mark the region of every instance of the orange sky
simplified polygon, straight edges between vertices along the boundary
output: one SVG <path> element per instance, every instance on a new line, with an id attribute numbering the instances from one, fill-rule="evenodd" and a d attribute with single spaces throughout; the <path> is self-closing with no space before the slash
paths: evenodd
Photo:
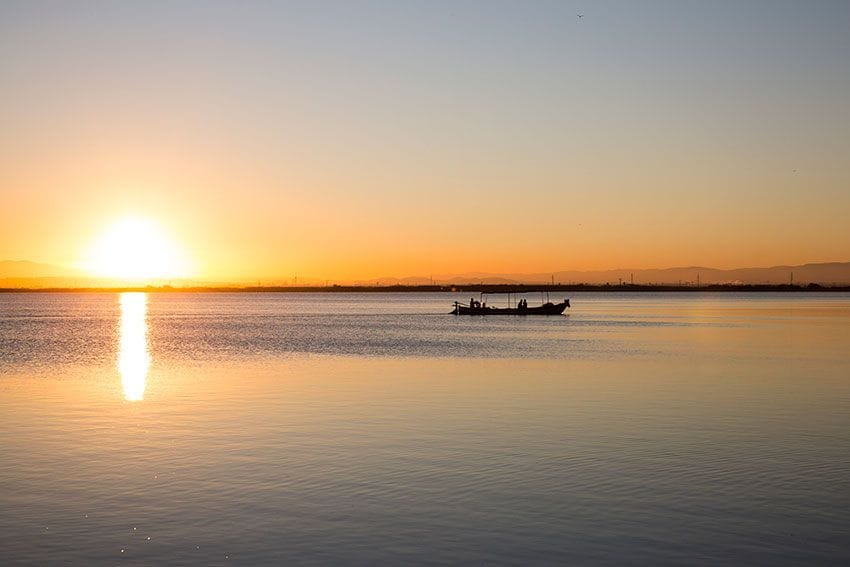
<path id="1" fill-rule="evenodd" d="M 192 276 L 199 279 L 286 278 L 351 279 L 480 271 L 523 272 L 706 265 L 721 268 L 850 260 L 850 119 L 845 100 L 850 88 L 850 41 L 843 25 L 850 9 L 838 3 L 813 11 L 801 6 L 734 7 L 734 17 L 715 6 L 632 7 L 628 2 L 605 5 L 577 20 L 573 6 L 466 4 L 449 16 L 439 5 L 293 7 L 258 5 L 107 5 L 94 14 L 78 6 L 19 3 L 0 6 L 0 197 L 0 257 L 72 266 L 82 263 L 88 247 L 114 220 L 130 215 L 155 219 L 191 260 Z"/>

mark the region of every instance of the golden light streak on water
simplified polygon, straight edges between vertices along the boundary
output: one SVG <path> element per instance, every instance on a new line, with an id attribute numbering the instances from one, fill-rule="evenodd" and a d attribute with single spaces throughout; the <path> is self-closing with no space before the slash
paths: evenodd
<path id="1" fill-rule="evenodd" d="M 147 294 L 143 292 L 126 292 L 120 294 L 121 317 L 120 334 L 120 346 L 118 358 L 118 365 L 125 399 L 129 401 L 139 401 L 143 400 L 146 384 L 146 379 L 150 364 L 150 355 L 148 350 L 146 313 L 147 309 Z"/>

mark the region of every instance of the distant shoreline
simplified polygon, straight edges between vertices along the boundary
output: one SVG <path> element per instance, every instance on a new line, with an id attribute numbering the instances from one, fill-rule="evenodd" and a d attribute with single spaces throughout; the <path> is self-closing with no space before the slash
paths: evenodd
<path id="1" fill-rule="evenodd" d="M 560 285 L 471 284 L 467 285 L 423 285 L 413 286 L 401 285 L 379 286 L 263 286 L 229 287 L 214 286 L 182 287 L 161 286 L 84 288 L 79 287 L 31 288 L 0 288 L 0 293 L 110 293 L 133 292 L 174 293 L 336 293 L 398 293 L 455 292 L 459 293 L 504 292 L 510 291 L 519 293 L 544 292 L 593 292 L 616 293 L 651 292 L 763 292 L 805 293 L 814 292 L 850 292 L 850 285 L 838 285 L 832 286 L 816 284 L 799 285 L 785 284 L 758 284 L 746 285 L 716 284 L 697 286 L 624 284 L 620 285 L 596 285 L 586 284 Z"/>

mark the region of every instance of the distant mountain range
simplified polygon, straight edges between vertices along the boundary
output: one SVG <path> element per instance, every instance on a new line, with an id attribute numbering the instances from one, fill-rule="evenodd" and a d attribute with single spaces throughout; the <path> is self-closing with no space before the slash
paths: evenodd
<path id="1" fill-rule="evenodd" d="M 330 283 L 353 285 L 389 285 L 470 284 L 532 284 L 537 283 L 584 284 L 606 284 L 617 285 L 621 283 L 694 285 L 721 284 L 782 284 L 792 282 L 796 284 L 850 285 L 850 261 L 757 268 L 742 268 L 727 270 L 696 266 L 659 269 L 584 271 L 560 271 L 545 273 L 492 273 L 478 272 L 436 275 L 432 277 L 387 277 L 349 282 L 338 281 Z M 26 261 L 0 261 L 0 288 L 93 287 L 117 284 L 89 277 L 72 269 Z M 187 281 L 173 281 L 174 286 L 228 285 L 220 282 Z M 299 284 L 322 286 L 328 281 L 299 278 Z M 289 281 L 263 280 L 263 285 L 294 285 Z M 253 282 L 238 282 L 238 285 L 253 285 Z"/>
<path id="2" fill-rule="evenodd" d="M 34 278 L 57 277 L 71 277 L 78 275 L 74 270 L 66 268 L 23 260 L 4 260 L 0 262 L 0 278 Z"/>
<path id="3" fill-rule="evenodd" d="M 0 264 L 0 287 L 10 288 L 27 287 L 37 288 L 50 287 L 73 287 L 86 284 L 79 283 L 80 278 L 85 277 L 75 270 L 58 266 L 33 262 L 24 260 L 2 260 Z"/>
<path id="4" fill-rule="evenodd" d="M 788 265 L 759 268 L 742 268 L 726 270 L 696 266 L 659 269 L 623 269 L 596 271 L 560 271 L 545 273 L 492 273 L 478 272 L 458 274 L 437 275 L 432 277 L 384 278 L 359 282 L 363 284 L 399 285 L 426 285 L 432 282 L 436 284 L 511 284 L 518 283 L 603 284 L 608 283 L 614 285 L 621 283 L 694 285 L 699 284 L 782 284 L 792 282 L 798 284 L 816 283 L 824 285 L 850 284 L 850 262 L 835 262 L 831 263 L 816 263 L 792 266 Z"/>

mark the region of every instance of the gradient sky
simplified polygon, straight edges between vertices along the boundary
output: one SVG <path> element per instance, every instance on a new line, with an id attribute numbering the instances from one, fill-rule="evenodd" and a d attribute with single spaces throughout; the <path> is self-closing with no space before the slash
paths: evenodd
<path id="1" fill-rule="evenodd" d="M 197 278 L 285 277 L 362 278 L 482 271 L 502 272 L 707 265 L 720 268 L 850 260 L 850 2 L 358 2 L 4 2 L 0 13 L 0 257 L 75 266 L 88 243 L 117 217 L 139 214 L 159 221 L 192 258 Z"/>

